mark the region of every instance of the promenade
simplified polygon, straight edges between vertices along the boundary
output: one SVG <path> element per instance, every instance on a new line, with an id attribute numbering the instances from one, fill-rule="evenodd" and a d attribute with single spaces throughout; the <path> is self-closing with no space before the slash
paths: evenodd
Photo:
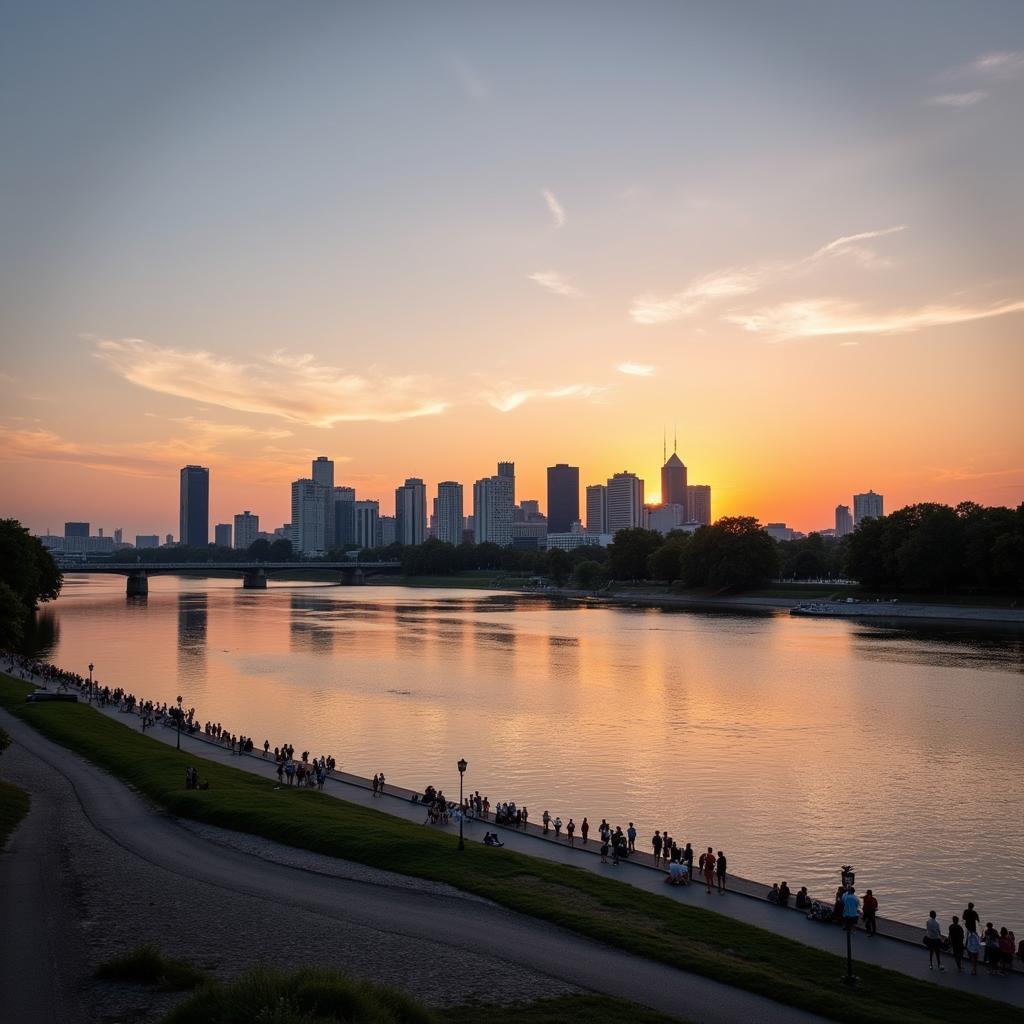
<path id="1" fill-rule="evenodd" d="M 665 871 L 654 866 L 652 855 L 639 851 L 617 865 L 600 862 L 596 823 L 592 823 L 591 840 L 585 847 L 577 835 L 575 848 L 569 846 L 567 838 L 556 839 L 533 823 L 522 829 L 494 824 L 493 820 L 464 819 L 466 841 L 480 842 L 487 831 L 498 832 L 505 848 L 613 878 L 687 905 L 699 906 L 839 956 L 846 956 L 845 934 L 838 925 L 808 920 L 804 912 L 767 902 L 767 884 L 730 874 L 726 894 L 706 893 L 703 883 L 695 880 L 688 888 L 665 885 Z M 877 937 L 870 938 L 859 928 L 854 937 L 854 958 L 945 986 L 1024 1006 L 1024 976 L 1015 962 L 1013 975 L 991 978 L 981 966 L 978 976 L 957 973 L 951 957 L 945 959 L 946 973 L 928 972 L 928 954 L 921 942 L 925 922 L 918 926 L 879 917 Z M 331 796 L 390 814 L 426 828 L 445 828 L 457 842 L 458 826 L 452 822 L 445 826 L 424 824 L 426 813 L 424 805 L 412 802 L 413 791 L 387 783 L 385 795 L 374 797 L 370 780 L 337 770 L 329 775 L 323 791 Z M 269 784 L 278 786 L 275 762 L 260 751 L 239 755 L 220 742 L 201 733 L 181 732 L 181 748 L 203 758 L 266 778 Z M 108 704 L 94 709 L 129 727 L 136 727 L 138 716 Z M 177 729 L 157 727 L 147 732 L 155 740 L 173 746 L 178 739 Z M 454 771 L 446 789 L 457 793 L 458 777 Z M 818 893 L 816 897 L 831 900 L 832 893 Z M 646 844 L 650 839 L 645 835 L 637 841 Z"/>

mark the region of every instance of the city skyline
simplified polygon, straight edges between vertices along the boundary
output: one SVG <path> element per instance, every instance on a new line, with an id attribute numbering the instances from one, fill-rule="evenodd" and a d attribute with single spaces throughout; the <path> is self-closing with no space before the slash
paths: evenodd
<path id="1" fill-rule="evenodd" d="M 519 492 L 541 497 L 546 467 L 568 459 L 592 482 L 628 467 L 655 490 L 663 424 L 676 424 L 689 474 L 713 487 L 716 515 L 748 513 L 806 530 L 828 526 L 836 501 L 871 486 L 894 508 L 920 501 L 1014 505 L 1024 496 L 1024 411 L 1015 391 L 1024 374 L 1024 275 L 1018 255 L 1022 218 L 1015 176 L 1024 148 L 1016 123 L 1024 88 L 1024 37 L 1017 4 L 934 9 L 929 3 L 810 6 L 794 19 L 739 0 L 705 8 L 651 2 L 637 9 L 570 4 L 553 9 L 405 9 L 398 30 L 384 11 L 335 8 L 288 12 L 255 2 L 243 21 L 231 5 L 132 10 L 15 11 L 11 28 L 24 43 L 0 67 L 5 93 L 26 98 L 5 112 L 7 193 L 17 197 L 0 244 L 0 308 L 5 309 L 0 436 L 5 511 L 41 531 L 74 515 L 140 532 L 175 532 L 172 474 L 189 462 L 209 466 L 218 483 L 211 524 L 253 507 L 268 521 L 286 522 L 293 467 L 326 451 L 348 483 L 382 501 L 409 475 L 473 484 L 503 451 L 519 460 Z"/>

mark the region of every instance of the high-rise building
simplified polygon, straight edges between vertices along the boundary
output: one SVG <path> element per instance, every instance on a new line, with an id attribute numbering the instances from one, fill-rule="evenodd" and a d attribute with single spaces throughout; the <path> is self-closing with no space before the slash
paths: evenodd
<path id="1" fill-rule="evenodd" d="M 333 546 L 335 535 L 333 494 L 334 488 L 334 462 L 326 456 L 319 456 L 311 462 L 311 477 L 314 482 L 325 488 L 325 541 L 326 547 Z"/>
<path id="2" fill-rule="evenodd" d="M 135 547 L 139 549 L 159 548 L 159 535 L 136 535 L 135 542 Z"/>
<path id="3" fill-rule="evenodd" d="M 846 536 L 852 533 L 854 526 L 850 508 L 849 506 L 840 504 L 835 507 L 835 536 L 840 537 Z"/>
<path id="4" fill-rule="evenodd" d="M 328 536 L 326 530 L 326 522 L 328 505 L 327 496 L 330 492 L 324 485 L 307 478 L 294 481 L 291 486 L 291 541 L 294 549 L 303 555 L 320 556 L 326 552 Z"/>
<path id="5" fill-rule="evenodd" d="M 374 500 L 353 501 L 353 525 L 354 531 L 353 542 L 354 546 L 360 549 L 371 549 L 379 545 L 379 502 Z"/>
<path id="6" fill-rule="evenodd" d="M 405 546 L 423 544 L 427 535 L 426 490 L 423 480 L 419 478 L 409 478 L 395 491 L 395 521 L 397 542 Z"/>
<path id="7" fill-rule="evenodd" d="M 66 522 L 64 528 L 64 537 L 69 538 L 73 537 L 78 538 L 88 538 L 90 535 L 90 524 L 87 522 Z"/>
<path id="8" fill-rule="evenodd" d="M 179 535 L 179 541 L 183 546 L 204 547 L 209 543 L 209 469 L 201 466 L 189 465 L 180 470 Z"/>
<path id="9" fill-rule="evenodd" d="M 866 493 L 857 494 L 853 495 L 853 523 L 855 528 L 864 518 L 880 518 L 884 516 L 883 505 L 883 496 L 870 490 Z"/>
<path id="10" fill-rule="evenodd" d="M 614 534 L 620 530 L 644 526 L 644 481 L 632 473 L 624 471 L 609 478 L 606 485 L 607 521 L 607 533 Z"/>
<path id="11" fill-rule="evenodd" d="M 476 481 L 473 488 L 474 508 L 474 537 L 476 543 L 493 543 L 503 547 L 511 544 L 514 502 L 514 477 L 501 471 L 502 467 L 512 465 L 508 463 L 498 463 L 499 474 Z"/>
<path id="12" fill-rule="evenodd" d="M 115 546 L 121 546 L 123 543 L 123 529 L 119 527 L 114 529 L 114 534 L 113 534 Z"/>
<path id="13" fill-rule="evenodd" d="M 215 538 L 215 546 L 231 548 L 232 544 L 232 525 L 228 523 L 215 524 L 214 530 Z"/>
<path id="14" fill-rule="evenodd" d="M 333 491 L 333 545 L 344 550 L 354 547 L 356 543 L 355 511 L 356 495 L 354 488 L 345 486 L 334 486 Z"/>
<path id="15" fill-rule="evenodd" d="M 516 504 L 515 495 L 515 466 L 514 462 L 508 461 L 499 461 L 497 465 L 497 475 L 502 478 L 510 481 L 511 487 L 511 495 L 513 508 Z"/>
<path id="16" fill-rule="evenodd" d="M 712 521 L 711 504 L 711 485 L 688 484 L 686 490 L 686 500 L 687 520 L 706 526 L 710 526 Z"/>
<path id="17" fill-rule="evenodd" d="M 462 484 L 452 481 L 445 481 L 438 484 L 438 490 L 434 505 L 435 525 L 434 535 L 438 540 L 458 546 L 462 541 L 464 492 Z"/>
<path id="18" fill-rule="evenodd" d="M 572 523 L 580 520 L 579 468 L 565 464 L 558 464 L 547 468 L 547 505 L 548 529 L 552 532 L 568 532 Z"/>
<path id="19" fill-rule="evenodd" d="M 397 521 L 396 517 L 381 515 L 378 520 L 377 543 L 375 546 L 386 547 L 392 544 L 396 543 L 398 533 L 397 530 Z"/>
<path id="20" fill-rule="evenodd" d="M 653 531 L 659 532 L 664 535 L 681 528 L 686 522 L 686 513 L 685 506 L 677 503 L 671 503 L 651 507 L 648 511 L 647 520 L 647 528 Z"/>
<path id="21" fill-rule="evenodd" d="M 599 535 L 607 533 L 607 488 L 604 484 L 587 485 L 586 492 L 586 532 Z M 549 533 L 568 532 L 568 529 L 564 531 L 556 531 L 551 529 L 549 520 Z"/>
<path id="22" fill-rule="evenodd" d="M 794 539 L 795 531 L 784 523 L 767 523 L 764 528 L 765 532 L 776 541 L 790 541 Z"/>
<path id="23" fill-rule="evenodd" d="M 247 550 L 256 539 L 259 532 L 259 516 L 247 510 L 234 516 L 234 547 L 238 550 Z"/>

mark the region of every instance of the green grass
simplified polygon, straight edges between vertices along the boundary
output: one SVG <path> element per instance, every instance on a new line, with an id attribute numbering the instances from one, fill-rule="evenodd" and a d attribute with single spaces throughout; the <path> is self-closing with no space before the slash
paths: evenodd
<path id="1" fill-rule="evenodd" d="M 155 946 L 148 944 L 139 947 L 124 956 L 103 963 L 95 970 L 95 977 L 101 980 L 121 982 L 155 987 L 162 991 L 191 991 L 210 980 L 208 975 L 187 962 L 163 956 Z"/>
<path id="2" fill-rule="evenodd" d="M 16 827 L 28 812 L 30 805 L 30 798 L 28 793 L 13 784 L 0 780 L 0 851 L 4 850 L 7 840 Z M 9 735 L 0 728 L 0 755 L 10 744 Z"/>
<path id="3" fill-rule="evenodd" d="M 397 989 L 350 978 L 337 971 L 319 967 L 287 973 L 261 965 L 227 984 L 209 983 L 163 1018 L 165 1024 L 358 1024 L 558 1024 L 573 1019 L 600 1019 L 603 1024 L 673 1024 L 674 1019 L 620 1000 L 589 996 L 570 996 L 502 1006 L 491 1004 L 472 1004 L 435 1011 Z"/>
<path id="4" fill-rule="evenodd" d="M 862 983 L 854 992 L 839 983 L 846 965 L 839 957 L 703 909 L 688 906 L 587 871 L 473 843 L 458 855 L 450 836 L 310 790 L 274 789 L 273 781 L 180 752 L 140 734 L 82 704 L 25 704 L 26 684 L 0 676 L 0 703 L 54 740 L 74 750 L 127 782 L 176 815 L 262 836 L 297 847 L 419 877 L 441 881 L 627 951 L 841 1021 L 889 1021 L 895 1024 L 987 1016 L 1004 1021 L 1024 1021 L 1024 1011 L 993 1000 L 942 988 L 867 964 L 857 964 Z M 197 791 L 180 788 L 185 765 L 198 763 L 210 789 Z"/>

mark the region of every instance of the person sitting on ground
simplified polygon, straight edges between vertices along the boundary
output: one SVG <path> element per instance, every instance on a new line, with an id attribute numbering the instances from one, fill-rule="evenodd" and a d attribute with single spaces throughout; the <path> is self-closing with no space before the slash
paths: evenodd
<path id="1" fill-rule="evenodd" d="M 774 883 L 766 897 L 768 901 L 777 904 L 779 901 L 780 888 L 778 883 Z"/>
<path id="2" fill-rule="evenodd" d="M 796 908 L 803 910 L 809 909 L 811 901 L 808 893 L 807 886 L 801 887 L 796 896 L 795 903 Z"/>
<path id="3" fill-rule="evenodd" d="M 496 833 L 487 832 L 483 840 L 484 844 L 489 846 L 500 847 L 504 845 Z"/>
<path id="4" fill-rule="evenodd" d="M 672 861 L 669 865 L 668 873 L 665 880 L 668 883 L 674 885 L 686 885 L 688 881 L 686 877 L 686 872 L 685 865 L 679 861 Z"/>
<path id="5" fill-rule="evenodd" d="M 791 894 L 791 891 L 786 881 L 784 880 L 779 888 L 778 899 L 779 906 L 788 907 Z"/>

